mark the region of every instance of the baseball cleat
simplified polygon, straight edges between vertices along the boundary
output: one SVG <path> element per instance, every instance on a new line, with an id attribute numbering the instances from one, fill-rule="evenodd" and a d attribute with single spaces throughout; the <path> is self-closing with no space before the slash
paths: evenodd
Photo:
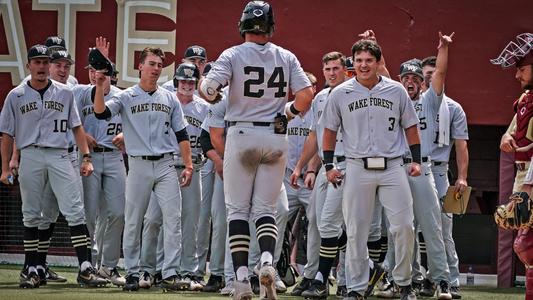
<path id="1" fill-rule="evenodd" d="M 241 281 L 235 280 L 233 283 L 234 292 L 233 293 L 233 298 L 231 299 L 238 300 L 251 300 L 253 296 L 253 293 L 250 284 L 247 280 Z"/>
<path id="2" fill-rule="evenodd" d="M 34 288 L 38 288 L 39 286 L 39 276 L 36 272 L 32 272 L 28 273 L 28 269 L 25 269 L 20 272 L 19 283 L 19 287 L 22 288 L 27 288 L 29 289 Z"/>
<path id="3" fill-rule="evenodd" d="M 345 297 L 347 297 L 347 289 L 345 285 L 341 285 L 337 287 L 336 296 L 336 298 L 343 299 Z"/>
<path id="4" fill-rule="evenodd" d="M 48 267 L 47 265 L 45 268 L 47 282 L 63 283 L 68 281 L 67 280 L 65 277 L 59 275 Z"/>
<path id="5" fill-rule="evenodd" d="M 275 286 L 276 271 L 271 265 L 266 264 L 261 267 L 259 278 L 260 284 L 260 299 L 264 299 L 273 300 L 278 299 Z"/>
<path id="6" fill-rule="evenodd" d="M 203 288 L 202 291 L 205 292 L 219 292 L 224 286 L 224 280 L 223 276 L 213 275 L 211 275 L 207 283 Z"/>
<path id="7" fill-rule="evenodd" d="M 148 271 L 144 271 L 142 275 L 139 279 L 139 288 L 148 289 L 153 285 L 153 278 Z"/>
<path id="8" fill-rule="evenodd" d="M 126 281 L 124 286 L 123 287 L 123 291 L 137 291 L 139 288 L 139 279 L 138 274 L 128 274 L 126 277 Z"/>
<path id="9" fill-rule="evenodd" d="M 189 291 L 202 291 L 204 285 L 201 284 L 199 279 L 197 277 L 193 276 L 189 278 L 191 280 L 190 284 L 188 288 Z"/>
<path id="10" fill-rule="evenodd" d="M 322 281 L 318 280 L 314 280 L 310 287 L 306 290 L 302 292 L 301 296 L 305 299 L 327 299 L 327 298 L 329 294 L 328 287 L 327 283 L 323 283 Z"/>
<path id="11" fill-rule="evenodd" d="M 313 279 L 309 279 L 305 277 L 303 277 L 303 278 L 294 288 L 291 293 L 291 296 L 301 296 L 302 292 L 308 289 L 311 285 L 313 281 Z"/>
<path id="12" fill-rule="evenodd" d="M 82 287 L 96 288 L 101 287 L 105 287 L 108 283 L 106 279 L 98 277 L 94 268 L 93 267 L 89 267 L 82 271 L 80 270 L 78 274 L 77 279 L 78 284 Z"/>
<path id="13" fill-rule="evenodd" d="M 39 277 L 39 286 L 42 286 L 47 284 L 46 272 L 45 269 L 40 266 L 38 267 L 37 268 L 37 273 Z"/>
<path id="14" fill-rule="evenodd" d="M 277 293 L 285 293 L 287 290 L 287 288 L 285 284 L 281 279 L 276 269 L 275 286 L 275 288 Z"/>
<path id="15" fill-rule="evenodd" d="M 400 292 L 398 287 L 392 280 L 384 290 L 376 290 L 373 294 L 379 298 L 384 298 L 391 299 L 400 298 Z"/>
<path id="16" fill-rule="evenodd" d="M 121 276 L 116 267 L 111 269 L 107 267 L 103 266 L 101 266 L 98 271 L 98 275 L 103 278 L 109 281 L 113 284 L 117 286 L 124 286 L 126 282 L 125 278 Z"/>
<path id="17" fill-rule="evenodd" d="M 182 290 L 180 288 L 179 282 L 180 280 L 177 275 L 172 275 L 172 276 L 165 278 L 161 283 L 161 287 L 163 290 L 163 292 L 174 291 Z"/>
<path id="18" fill-rule="evenodd" d="M 375 263 L 373 268 L 370 269 L 368 285 L 364 295 L 365 297 L 369 297 L 372 293 L 377 283 L 380 282 L 384 275 L 386 273 L 384 269 L 380 264 L 376 263 Z"/>
<path id="19" fill-rule="evenodd" d="M 153 276 L 153 285 L 157 286 L 158 287 L 159 287 L 163 279 L 162 277 L 162 273 L 160 272 L 156 272 Z"/>
<path id="20" fill-rule="evenodd" d="M 442 300 L 450 300 L 452 299 L 452 295 L 450 292 L 449 283 L 445 281 L 440 281 L 439 285 L 437 287 L 437 299 Z"/>
<path id="21" fill-rule="evenodd" d="M 346 296 L 342 299 L 347 300 L 363 300 L 367 298 L 354 291 L 350 291 L 350 292 L 346 294 Z"/>
<path id="22" fill-rule="evenodd" d="M 234 294 L 234 289 L 233 285 L 234 281 L 235 280 L 231 279 L 227 281 L 225 285 L 220 291 L 220 293 L 221 295 L 230 296 Z"/>
<path id="23" fill-rule="evenodd" d="M 435 293 L 436 289 L 436 288 L 435 284 L 430 281 L 430 280 L 426 278 L 423 282 L 422 287 L 419 294 L 424 297 L 433 297 Z"/>
<path id="24" fill-rule="evenodd" d="M 178 275 L 177 278 L 177 280 L 178 290 L 185 291 L 189 289 L 191 284 L 191 278 L 188 276 L 183 276 Z"/>
<path id="25" fill-rule="evenodd" d="M 452 296 L 452 299 L 461 299 L 462 297 L 462 295 L 460 293 L 460 288 L 456 286 L 452 286 L 450 289 L 450 292 Z"/>
<path id="26" fill-rule="evenodd" d="M 417 297 L 411 285 L 406 285 L 408 286 L 401 286 L 399 287 L 400 293 L 400 299 L 403 300 L 416 300 L 417 298 Z"/>

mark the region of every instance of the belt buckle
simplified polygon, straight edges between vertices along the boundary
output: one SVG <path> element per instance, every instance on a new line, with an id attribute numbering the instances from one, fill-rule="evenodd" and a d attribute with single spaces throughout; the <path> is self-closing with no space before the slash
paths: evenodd
<path id="1" fill-rule="evenodd" d="M 523 163 L 515 163 L 517 170 L 522 171 L 526 170 L 525 169 L 525 163 L 521 162 Z"/>

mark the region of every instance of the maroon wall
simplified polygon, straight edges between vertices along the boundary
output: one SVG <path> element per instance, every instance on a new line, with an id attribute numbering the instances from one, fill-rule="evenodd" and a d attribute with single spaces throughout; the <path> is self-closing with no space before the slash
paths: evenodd
<path id="1" fill-rule="evenodd" d="M 470 124 L 485 124 L 502 125 L 508 123 L 512 115 L 511 104 L 521 91 L 514 77 L 514 69 L 504 71 L 489 63 L 489 59 L 497 56 L 510 39 L 520 32 L 533 32 L 533 0 L 503 1 L 439 1 L 435 0 L 373 1 L 335 0 L 326 1 L 310 0 L 272 0 L 277 24 L 273 42 L 293 51 L 299 58 L 304 68 L 313 72 L 321 79 L 321 56 L 327 51 L 338 50 L 347 54 L 358 33 L 370 28 L 375 31 L 383 48 L 391 74 L 396 77 L 400 62 L 415 57 L 422 58 L 436 53 L 438 30 L 448 33 L 455 32 L 454 43 L 450 51 L 449 77 L 447 83 L 448 94 L 460 102 L 466 110 Z M 211 59 L 215 59 L 222 50 L 241 41 L 236 25 L 246 1 L 220 0 L 186 1 L 178 1 L 176 32 L 177 36 L 176 57 L 180 58 L 187 45 L 198 44 L 205 46 Z M 116 37 L 116 1 L 102 0 L 102 12 L 81 12 L 77 14 L 76 75 L 82 83 L 87 81 L 87 75 L 83 69 L 87 48 L 92 45 L 96 35 L 107 36 L 113 43 Z M 57 33 L 57 13 L 49 11 L 31 11 L 31 0 L 19 0 L 27 46 L 43 42 L 46 37 Z M 169 30 L 173 24 L 171 20 L 162 20 L 161 16 L 143 14 L 138 17 L 137 29 L 150 30 Z M 4 98 L 11 87 L 9 75 L 0 74 L 0 99 Z M 0 53 L 6 51 L 4 29 L 0 24 Z M 113 58 L 116 44 L 112 43 L 111 54 Z"/>

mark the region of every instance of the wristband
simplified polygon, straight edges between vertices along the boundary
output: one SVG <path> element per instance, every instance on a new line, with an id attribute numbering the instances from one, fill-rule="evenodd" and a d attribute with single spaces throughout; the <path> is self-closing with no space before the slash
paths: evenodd
<path id="1" fill-rule="evenodd" d="M 301 112 L 295 108 L 294 103 L 292 103 L 289 108 L 290 112 L 294 115 L 296 116 L 297 115 Z"/>
<path id="2" fill-rule="evenodd" d="M 91 156 L 90 153 L 86 153 L 85 155 L 84 153 L 82 157 L 85 158 L 89 158 L 90 160 Z"/>
<path id="3" fill-rule="evenodd" d="M 414 144 L 409 146 L 413 162 L 420 164 L 421 164 L 422 160 L 421 159 L 421 145 L 419 144 Z"/>
<path id="4" fill-rule="evenodd" d="M 307 171 L 306 174 L 313 173 L 315 176 L 316 174 L 316 172 L 314 171 Z"/>

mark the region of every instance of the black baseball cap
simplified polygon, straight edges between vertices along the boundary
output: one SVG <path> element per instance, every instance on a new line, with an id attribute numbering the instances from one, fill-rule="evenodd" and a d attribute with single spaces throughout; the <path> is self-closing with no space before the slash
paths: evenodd
<path id="1" fill-rule="evenodd" d="M 58 36 L 51 36 L 47 38 L 45 42 L 45 46 L 49 48 L 51 50 L 66 50 L 66 44 L 64 39 Z"/>
<path id="2" fill-rule="evenodd" d="M 355 70 L 352 57 L 348 57 L 345 62 L 346 68 L 349 71 L 353 71 Z"/>
<path id="3" fill-rule="evenodd" d="M 28 61 L 32 60 L 30 59 L 41 58 L 50 58 L 49 54 L 48 53 L 48 49 L 46 46 L 39 44 L 32 46 L 28 51 Z"/>
<path id="4" fill-rule="evenodd" d="M 407 61 L 401 64 L 400 69 L 400 77 L 402 77 L 405 75 L 409 74 L 413 74 L 418 76 L 424 79 L 421 62 L 420 60 L 415 58 Z"/>
<path id="5" fill-rule="evenodd" d="M 65 50 L 56 50 L 58 51 L 53 51 L 50 56 L 51 63 L 57 60 L 65 60 L 71 63 L 72 64 L 74 64 L 74 60 L 72 59 L 70 54 Z"/>
<path id="6" fill-rule="evenodd" d="M 197 45 L 194 45 L 187 48 L 184 54 L 184 57 L 185 59 L 190 58 L 196 58 L 207 59 L 207 56 L 205 48 L 202 47 Z"/>

